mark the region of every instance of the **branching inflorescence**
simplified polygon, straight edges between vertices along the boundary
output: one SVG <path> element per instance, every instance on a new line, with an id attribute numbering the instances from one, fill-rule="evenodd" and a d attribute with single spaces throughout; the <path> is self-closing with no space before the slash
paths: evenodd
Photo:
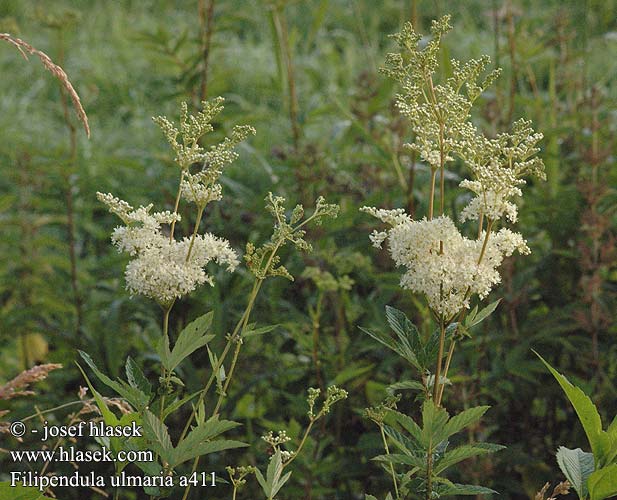
<path id="1" fill-rule="evenodd" d="M 470 307 L 470 298 L 475 295 L 485 298 L 500 278 L 497 269 L 505 256 L 511 255 L 515 249 L 524 255 L 530 251 L 521 235 L 504 228 L 495 232 L 497 222 L 505 218 L 516 223 L 518 209 L 511 199 L 521 195 L 520 186 L 525 183 L 523 176 L 529 174 L 545 179 L 542 160 L 534 156 L 539 150 L 536 145 L 543 135 L 534 132 L 526 119 L 516 122 L 511 133 L 503 133 L 494 138 L 486 138 L 471 121 L 470 113 L 474 102 L 499 74 L 499 70 L 491 71 L 482 81 L 478 81 L 490 61 L 487 56 L 464 63 L 451 60 L 453 75 L 440 84 L 434 83 L 441 38 L 450 28 L 448 15 L 432 25 L 432 38 L 423 50 L 417 47 L 421 38 L 408 23 L 395 37 L 401 52 L 388 55 L 383 72 L 401 83 L 404 92 L 396 96 L 396 103 L 402 114 L 408 118 L 415 136 L 414 141 L 405 146 L 417 151 L 431 169 L 431 179 L 428 215 L 420 220 L 413 220 L 401 210 L 384 210 L 364 206 L 363 210 L 391 226 L 390 230 L 372 233 L 371 240 L 379 248 L 384 240 L 388 241 L 391 254 L 397 265 L 407 268 L 400 282 L 403 288 L 425 295 L 431 308 L 447 325 L 464 309 Z M 461 220 L 479 220 L 478 239 L 470 239 L 462 235 L 451 218 L 444 213 L 445 181 L 444 171 L 446 164 L 454 162 L 456 158 L 461 159 L 471 172 L 471 178 L 462 181 L 459 186 L 471 190 L 475 195 L 461 213 Z M 434 202 L 438 172 L 441 178 L 440 199 L 440 217 L 435 217 Z"/>
<path id="2" fill-rule="evenodd" d="M 414 140 L 405 146 L 416 153 L 429 166 L 430 176 L 427 215 L 416 221 L 402 209 L 387 210 L 373 207 L 361 209 L 389 226 L 387 230 L 373 232 L 369 238 L 378 249 L 387 241 L 390 253 L 396 265 L 405 268 L 399 284 L 402 288 L 425 297 L 440 328 L 428 339 L 423 341 L 417 329 L 401 311 L 387 307 L 386 317 L 397 338 L 366 330 L 368 334 L 401 356 L 420 372 L 422 382 L 404 382 L 392 385 L 391 389 L 421 389 L 425 399 L 422 409 L 423 419 L 421 425 L 387 405 L 379 413 L 369 412 L 369 417 L 379 425 L 386 455 L 376 458 L 388 463 L 397 500 L 411 493 L 427 499 L 448 495 L 492 493 L 491 489 L 467 485 L 457 485 L 440 476 L 445 469 L 464 458 L 499 450 L 498 445 L 464 446 L 447 452 L 448 437 L 481 417 L 487 407 L 472 408 L 451 419 L 456 425 L 446 424 L 449 416 L 442 406 L 443 393 L 456 342 L 493 311 L 497 302 L 481 310 L 471 308 L 472 298 L 485 299 L 500 279 L 499 269 L 504 259 L 516 252 L 527 254 L 531 252 L 521 234 L 498 225 L 517 222 L 517 207 L 513 200 L 522 195 L 521 187 L 528 175 L 545 179 L 543 161 L 536 156 L 542 135 L 533 131 L 530 122 L 522 119 L 514 123 L 511 131 L 492 137 L 486 137 L 470 119 L 474 103 L 499 75 L 500 69 L 486 72 L 491 59 L 486 56 L 463 63 L 454 59 L 450 61 L 452 75 L 437 81 L 438 58 L 442 38 L 451 28 L 448 15 L 432 24 L 432 37 L 422 48 L 421 37 L 408 22 L 399 34 L 394 35 L 399 51 L 387 56 L 383 72 L 401 85 L 402 92 L 395 97 L 400 113 L 408 119 Z M 471 201 L 460 211 L 460 221 L 478 221 L 475 237 L 465 236 L 445 210 L 446 166 L 460 161 L 467 167 L 469 178 L 462 180 L 458 186 L 472 192 Z M 407 474 L 397 476 L 394 464 L 414 466 Z M 386 434 L 402 453 L 390 454 Z M 392 428 L 383 422 L 387 414 L 399 424 Z"/>
<path id="3" fill-rule="evenodd" d="M 144 295 L 156 301 L 166 310 L 172 306 L 175 300 L 193 291 L 200 285 L 206 283 L 213 285 L 213 278 L 205 272 L 205 267 L 211 260 L 225 266 L 228 271 L 233 271 L 240 261 L 227 241 L 209 233 L 199 234 L 199 227 L 206 205 L 222 198 L 222 188 L 218 181 L 225 167 L 237 158 L 234 148 L 249 135 L 256 133 L 251 126 L 237 126 L 233 128 L 231 135 L 206 151 L 199 143 L 200 138 L 213 130 L 211 122 L 222 109 L 222 97 L 209 102 L 204 101 L 202 111 L 195 115 L 189 115 L 186 102 L 182 104 L 179 130 L 165 116 L 153 119 L 160 127 L 175 153 L 174 161 L 180 169 L 180 181 L 174 212 L 167 211 L 151 213 L 153 204 L 136 208 L 110 194 L 97 193 L 99 200 L 106 204 L 111 212 L 117 215 L 125 225 L 114 229 L 112 241 L 117 248 L 133 257 L 127 266 L 125 274 L 128 289 L 131 293 Z M 174 238 L 175 223 L 182 219 L 178 211 L 180 199 L 196 205 L 197 213 L 193 234 L 178 240 Z M 190 168 L 195 164 L 202 165 L 197 173 L 191 173 Z M 161 229 L 161 225 L 169 225 L 169 235 L 165 235 Z"/>

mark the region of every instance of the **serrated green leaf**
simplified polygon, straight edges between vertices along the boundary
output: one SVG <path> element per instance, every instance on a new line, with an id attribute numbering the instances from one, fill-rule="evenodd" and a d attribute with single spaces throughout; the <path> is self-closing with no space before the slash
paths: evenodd
<path id="1" fill-rule="evenodd" d="M 176 400 L 164 409 L 162 416 L 162 420 L 165 421 L 167 417 L 178 409 L 201 393 L 203 391 L 198 391 L 181 398 L 183 399 Z"/>
<path id="2" fill-rule="evenodd" d="M 169 463 L 173 468 L 185 462 L 197 457 L 229 449 L 239 448 L 248 446 L 247 444 L 239 441 L 231 440 L 216 440 L 198 444 L 193 447 L 179 446 L 172 454 L 172 459 Z"/>
<path id="3" fill-rule="evenodd" d="M 152 387 L 150 383 L 145 376 L 141 369 L 130 356 L 127 359 L 125 367 L 128 382 L 130 386 L 139 390 L 148 396 L 150 396 L 152 391 Z"/>
<path id="4" fill-rule="evenodd" d="M 578 416 L 589 441 L 594 456 L 597 464 L 601 466 L 608 462 L 609 455 L 613 454 L 610 446 L 609 437 L 602 429 L 601 417 L 596 407 L 589 397 L 579 388 L 570 383 L 566 377 L 561 374 L 556 370 L 536 352 L 536 354 L 549 370 L 558 382 L 573 406 Z"/>
<path id="5" fill-rule="evenodd" d="M 137 409 L 142 410 L 148 405 L 150 398 L 147 394 L 123 381 L 115 381 L 100 371 L 90 356 L 85 351 L 79 351 L 81 356 L 100 381 L 115 391 L 116 393 L 124 398 Z"/>
<path id="6" fill-rule="evenodd" d="M 397 336 L 399 341 L 399 347 L 405 354 L 405 359 L 421 371 L 426 368 L 421 361 L 424 359 L 424 347 L 421 341 L 419 332 L 413 323 L 407 317 L 403 312 L 390 306 L 386 306 L 386 318 L 390 326 Z"/>
<path id="7" fill-rule="evenodd" d="M 472 316 L 468 315 L 467 319 L 465 322 L 465 326 L 468 328 L 475 326 L 483 321 L 494 312 L 497 307 L 501 301 L 501 299 L 498 299 L 482 309 L 476 314 Z"/>
<path id="8" fill-rule="evenodd" d="M 415 442 L 410 439 L 406 436 L 401 433 L 397 430 L 385 424 L 383 427 L 385 433 L 394 443 L 396 447 L 404 453 L 408 455 L 413 455 L 418 452 L 422 452 L 425 450 Z"/>
<path id="9" fill-rule="evenodd" d="M 257 329 L 255 324 L 251 324 L 247 326 L 246 330 L 243 331 L 242 336 L 247 338 L 250 337 L 260 335 L 271 332 L 280 326 L 279 324 L 274 325 L 270 325 L 258 328 Z"/>
<path id="10" fill-rule="evenodd" d="M 410 417 L 406 415 L 395 410 L 390 410 L 388 413 L 393 416 L 397 423 L 403 427 L 410 435 L 413 440 L 419 445 L 426 447 L 427 443 L 423 441 L 422 430 L 416 422 Z"/>
<path id="11" fill-rule="evenodd" d="M 180 464 L 197 456 L 232 448 L 247 446 L 237 441 L 211 441 L 223 433 L 240 425 L 239 423 L 226 420 L 219 420 L 218 417 L 211 417 L 209 420 L 195 427 L 177 446 L 173 453 L 173 459 L 169 462 L 174 466 Z"/>
<path id="12" fill-rule="evenodd" d="M 591 474 L 588 480 L 588 488 L 590 496 L 590 500 L 603 500 L 617 495 L 617 464 L 612 464 L 597 470 Z"/>
<path id="13" fill-rule="evenodd" d="M 266 476 L 265 480 L 259 470 L 256 473 L 257 478 L 267 498 L 270 499 L 274 498 L 281 488 L 289 478 L 292 472 L 287 473 L 282 479 L 281 476 L 283 469 L 282 459 L 280 450 L 277 450 L 275 454 L 271 458 L 266 472 Z"/>
<path id="14" fill-rule="evenodd" d="M 478 406 L 465 410 L 451 418 L 444 427 L 444 431 L 446 435 L 446 439 L 462 430 L 473 423 L 477 422 L 486 412 L 491 407 L 487 406 Z"/>
<path id="15" fill-rule="evenodd" d="M 432 400 L 426 400 L 423 405 L 422 410 L 422 418 L 423 422 L 422 431 L 422 440 L 426 445 L 429 452 L 437 446 L 440 442 L 446 440 L 447 436 L 444 430 L 449 418 L 448 413 L 442 408 L 436 406 Z"/>
<path id="16" fill-rule="evenodd" d="M 150 449 L 159 455 L 164 462 L 171 464 L 173 460 L 173 452 L 174 450 L 168 430 L 167 426 L 154 415 L 150 410 L 145 410 L 143 417 L 143 424 L 144 436 L 149 443 Z"/>
<path id="17" fill-rule="evenodd" d="M 201 316 L 186 326 L 181 332 L 171 352 L 167 352 L 164 347 L 162 353 L 159 348 L 159 352 L 164 367 L 171 372 L 187 357 L 195 351 L 205 345 L 213 339 L 215 335 L 206 335 L 212 323 L 213 313 L 212 311 Z"/>
<path id="18" fill-rule="evenodd" d="M 105 423 L 111 426 L 115 426 L 119 424 L 119 422 L 117 418 L 113 412 L 111 412 L 105 402 L 102 396 L 96 391 L 91 382 L 80 365 L 76 363 L 84 378 L 93 396 Z"/>
<path id="19" fill-rule="evenodd" d="M 594 471 L 594 459 L 593 454 L 585 452 L 579 448 L 573 450 L 563 447 L 559 447 L 556 456 L 558 464 L 561 470 L 578 494 L 580 498 L 587 498 L 588 493 L 587 482 L 588 478 Z"/>
<path id="20" fill-rule="evenodd" d="M 422 469 L 426 467 L 426 458 L 418 456 L 403 454 L 392 453 L 387 455 L 380 455 L 373 458 L 372 460 L 387 463 L 410 465 L 410 466 L 417 467 Z"/>
<path id="21" fill-rule="evenodd" d="M 395 340 L 388 335 L 380 332 L 374 332 L 369 330 L 362 327 L 359 327 L 360 330 L 367 334 L 380 343 L 396 353 L 400 356 L 408 361 L 415 366 L 418 367 L 419 365 L 413 354 L 410 350 L 406 350 L 399 345 Z M 408 359 L 411 354 L 412 358 Z"/>
<path id="22" fill-rule="evenodd" d="M 378 500 L 375 496 L 367 494 L 365 494 L 365 500 Z"/>
<path id="23" fill-rule="evenodd" d="M 449 484 L 444 484 L 437 488 L 437 493 L 441 496 L 462 495 L 467 496 L 474 495 L 472 496 L 478 495 L 499 494 L 496 491 L 485 487 L 473 485 L 467 485 L 449 482 Z"/>
<path id="24" fill-rule="evenodd" d="M 412 381 L 403 381 L 392 384 L 387 387 L 387 391 L 391 393 L 398 390 L 417 390 L 424 391 L 425 389 L 424 385 L 420 382 L 416 381 Z"/>
<path id="25" fill-rule="evenodd" d="M 472 457 L 487 454 L 494 450 L 489 448 L 491 447 L 470 445 L 463 445 L 446 452 L 441 459 L 436 462 L 434 469 L 434 474 L 439 474 L 455 464 Z"/>

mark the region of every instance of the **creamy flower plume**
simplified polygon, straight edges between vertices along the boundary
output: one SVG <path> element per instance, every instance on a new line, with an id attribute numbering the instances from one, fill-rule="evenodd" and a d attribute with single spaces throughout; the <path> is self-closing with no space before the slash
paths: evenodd
<path id="1" fill-rule="evenodd" d="M 468 239 L 460 234 L 453 221 L 447 215 L 430 220 L 424 219 L 415 221 L 397 211 L 393 213 L 372 208 L 365 206 L 364 211 L 388 222 L 393 228 L 378 234 L 379 238 L 372 237 L 374 244 L 376 239 L 383 241 L 387 239 L 391 255 L 396 264 L 407 268 L 400 281 L 403 288 L 425 295 L 432 310 L 437 314 L 446 318 L 454 317 L 464 308 L 468 308 L 470 298 L 475 294 L 482 298 L 486 297 L 496 283 L 501 279 L 498 270 L 505 256 L 510 256 L 516 250 L 521 253 L 529 253 L 529 249 L 521 235 L 505 229 L 490 235 L 482 259 L 480 260 L 485 233 L 477 240 Z"/>
<path id="2" fill-rule="evenodd" d="M 97 193 L 98 199 L 107 205 L 111 212 L 119 216 L 125 224 L 116 228 L 112 234 L 112 241 L 119 251 L 129 253 L 133 258 L 127 266 L 125 273 L 127 289 L 134 294 L 141 294 L 153 299 L 162 305 L 167 305 L 205 283 L 214 284 L 212 277 L 207 274 L 204 269 L 209 262 L 214 261 L 221 265 L 226 265 L 227 271 L 234 271 L 238 263 L 238 258 L 227 241 L 210 234 L 196 235 L 193 241 L 189 238 L 178 241 L 170 238 L 161 232 L 161 225 L 181 220 L 179 215 L 168 211 L 151 213 L 152 205 L 135 209 L 125 202 L 109 194 Z"/>

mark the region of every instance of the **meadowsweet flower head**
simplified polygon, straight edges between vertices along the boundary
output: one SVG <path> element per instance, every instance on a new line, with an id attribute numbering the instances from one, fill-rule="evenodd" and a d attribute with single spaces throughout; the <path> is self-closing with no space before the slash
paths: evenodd
<path id="1" fill-rule="evenodd" d="M 205 172 L 200 172 L 194 175 L 186 174 L 181 183 L 181 194 L 182 198 L 191 203 L 193 203 L 202 208 L 211 202 L 220 200 L 222 197 L 222 186 L 218 183 L 210 180 Z"/>
<path id="2" fill-rule="evenodd" d="M 125 269 L 126 287 L 133 294 L 141 294 L 154 300 L 165 307 L 178 298 L 191 292 L 204 283 L 214 284 L 213 279 L 204 269 L 209 262 L 214 261 L 221 265 L 225 265 L 228 271 L 233 271 L 238 264 L 238 258 L 227 241 L 209 234 L 197 235 L 193 238 L 185 238 L 179 241 L 161 233 L 161 225 L 181 220 L 179 215 L 168 211 L 152 213 L 152 204 L 134 209 L 127 203 L 109 194 L 97 193 L 99 200 L 107 204 L 110 210 L 121 218 L 126 225 L 115 228 L 112 234 L 112 243 L 122 252 L 128 253 L 132 258 Z"/>
<path id="3" fill-rule="evenodd" d="M 520 234 L 504 229 L 489 237 L 480 260 L 485 234 L 477 240 L 467 238 L 462 235 L 448 216 L 442 216 L 430 220 L 424 219 L 416 221 L 402 218 L 397 221 L 391 221 L 391 229 L 385 231 L 391 255 L 397 266 L 405 267 L 405 271 L 400 280 L 401 287 L 425 296 L 431 309 L 438 315 L 447 318 L 453 317 L 464 308 L 469 308 L 470 298 L 474 295 L 484 298 L 501 279 L 498 270 L 505 256 L 510 256 L 516 250 L 522 253 L 529 253 L 528 247 Z M 369 208 L 363 210 L 370 213 L 376 213 Z"/>

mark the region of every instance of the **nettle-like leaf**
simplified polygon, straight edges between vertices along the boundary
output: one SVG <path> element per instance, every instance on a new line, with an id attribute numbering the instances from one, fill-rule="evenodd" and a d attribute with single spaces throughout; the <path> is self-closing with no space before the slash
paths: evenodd
<path id="1" fill-rule="evenodd" d="M 90 355 L 83 351 L 79 351 L 81 356 L 100 381 L 112 389 L 138 410 L 141 411 L 147 407 L 151 398 L 151 391 L 145 392 L 140 388 L 140 384 L 147 391 L 147 387 L 144 383 L 145 378 L 141 372 L 137 373 L 135 364 L 129 368 L 129 363 L 127 359 L 127 373 L 130 371 L 129 383 L 122 380 L 113 380 L 102 372 L 100 370 L 90 356 Z"/>
<path id="2" fill-rule="evenodd" d="M 258 481 L 262 489 L 268 500 L 274 499 L 280 490 L 289 479 L 291 475 L 291 471 L 283 476 L 283 467 L 281 451 L 277 450 L 270 460 L 266 473 L 266 477 L 257 469 L 255 473 Z"/>
<path id="3" fill-rule="evenodd" d="M 386 306 L 386 318 L 390 327 L 396 335 L 395 339 L 389 334 L 373 331 L 360 327 L 361 330 L 391 350 L 395 352 L 418 370 L 423 373 L 429 370 L 434 364 L 437 358 L 440 332 L 438 331 L 433 333 L 425 343 L 422 339 L 420 333 L 417 328 L 407 317 L 404 312 L 390 306 Z M 445 334 L 448 339 L 456 330 L 457 323 L 452 323 Z"/>
<path id="4" fill-rule="evenodd" d="M 485 487 L 473 485 L 468 485 L 455 483 L 443 478 L 438 478 L 435 490 L 438 496 L 470 496 L 494 494 L 498 494 L 498 492 L 492 489 Z"/>
<path id="5" fill-rule="evenodd" d="M 578 494 L 580 498 L 587 498 L 588 492 L 587 482 L 589 477 L 594 471 L 594 458 L 592 453 L 585 452 L 579 448 L 573 450 L 563 447 L 559 447 L 556 456 L 559 467 L 567 479 Z"/>
<path id="6" fill-rule="evenodd" d="M 206 333 L 211 327 L 214 312 L 210 311 L 194 320 L 185 327 L 180 333 L 173 348 L 170 351 L 169 338 L 165 335 L 158 350 L 163 365 L 167 371 L 171 372 L 186 358 L 195 351 L 210 342 L 214 337 L 214 335 Z"/>
<path id="7" fill-rule="evenodd" d="M 269 333 L 281 325 L 276 324 L 274 325 L 269 325 L 261 327 L 257 327 L 255 323 L 250 323 L 252 324 L 247 325 L 246 329 L 243 329 L 242 336 L 246 338 L 254 336 L 261 335 Z"/>
<path id="8" fill-rule="evenodd" d="M 567 378 L 556 370 L 545 360 L 537 353 L 536 354 L 549 370 L 559 383 L 575 410 L 586 434 L 594 457 L 596 470 L 600 469 L 615 462 L 617 458 L 617 424 L 613 421 L 607 431 L 603 431 L 601 417 L 596 407 L 589 397 L 579 388 L 570 383 Z"/>
<path id="9" fill-rule="evenodd" d="M 501 299 L 498 299 L 485 307 L 478 312 L 478 308 L 477 304 L 467 316 L 464 323 L 466 328 L 469 329 L 477 325 L 483 321 L 491 315 L 495 310 L 501 301 Z"/>
<path id="10" fill-rule="evenodd" d="M 404 390 L 421 390 L 419 391 L 425 390 L 425 386 L 421 382 L 409 380 L 405 380 L 392 384 L 387 387 L 387 391 L 390 393 L 394 393 L 395 391 Z"/>
<path id="11" fill-rule="evenodd" d="M 181 441 L 174 448 L 167 426 L 158 417 L 148 410 L 146 410 L 143 421 L 144 435 L 148 441 L 150 448 L 159 455 L 163 462 L 168 464 L 169 468 L 173 469 L 179 465 L 197 457 L 220 451 L 248 446 L 244 443 L 232 440 L 215 439 L 225 432 L 240 425 L 234 421 L 218 420 L 218 417 L 213 417 L 197 426 Z"/>
<path id="12" fill-rule="evenodd" d="M 128 382 L 130 386 L 141 391 L 143 393 L 150 397 L 152 392 L 152 386 L 145 376 L 141 369 L 133 359 L 129 356 L 126 363 L 125 368 Z"/>
<path id="13" fill-rule="evenodd" d="M 384 431 L 400 452 L 377 456 L 373 459 L 382 463 L 404 465 L 411 469 L 405 474 L 408 488 L 414 482 L 416 491 L 426 491 L 429 475 L 434 486 L 433 493 L 441 496 L 452 495 L 467 495 L 493 493 L 490 489 L 472 485 L 453 484 L 439 476 L 454 465 L 466 459 L 498 451 L 504 448 L 500 445 L 485 443 L 466 444 L 449 449 L 450 438 L 470 425 L 478 421 L 488 409 L 487 405 L 466 410 L 451 418 L 446 410 L 436 406 L 432 400 L 425 400 L 422 409 L 422 426 L 415 422 L 411 417 L 392 409 L 388 410 L 388 414 L 394 425 L 384 425 Z M 427 457 L 431 457 L 431 466 L 429 470 Z"/>
<path id="14" fill-rule="evenodd" d="M 104 423 L 108 426 L 113 427 L 130 425 L 134 422 L 141 424 L 141 414 L 134 412 L 123 414 L 119 419 L 109 408 L 104 399 L 94 387 L 80 365 L 77 365 L 83 376 L 92 394 L 96 404 L 103 418 Z M 108 440 L 108 446 L 115 457 L 119 451 L 124 451 L 133 450 L 137 448 L 142 450 L 147 448 L 141 437 L 135 437 L 127 439 L 116 437 L 103 438 Z M 115 461 L 114 464 L 117 472 L 121 472 L 128 464 L 128 462 Z"/>

